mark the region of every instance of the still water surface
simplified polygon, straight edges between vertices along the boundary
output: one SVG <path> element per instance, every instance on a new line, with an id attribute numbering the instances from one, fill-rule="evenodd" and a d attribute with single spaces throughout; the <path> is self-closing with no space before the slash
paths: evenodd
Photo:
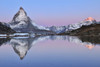
<path id="1" fill-rule="evenodd" d="M 0 67 L 100 67 L 100 45 L 99 41 L 96 41 L 96 39 L 98 40 L 100 39 L 90 38 L 82 38 L 67 36 L 40 36 L 42 37 L 25 38 L 6 38 L 0 38 Z"/>

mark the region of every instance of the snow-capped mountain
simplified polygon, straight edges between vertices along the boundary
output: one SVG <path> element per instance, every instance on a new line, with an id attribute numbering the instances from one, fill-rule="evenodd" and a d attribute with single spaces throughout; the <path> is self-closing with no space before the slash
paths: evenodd
<path id="1" fill-rule="evenodd" d="M 40 33 L 45 34 L 46 33 L 50 34 L 53 33 L 49 30 L 50 29 L 39 25 L 38 25 L 30 19 L 27 15 L 27 14 L 22 7 L 21 7 L 17 13 L 15 15 L 13 19 L 10 23 L 10 27 L 16 31 L 17 32 L 29 33 L 42 34 Z"/>
<path id="2" fill-rule="evenodd" d="M 66 28 L 65 26 L 57 27 L 54 26 L 50 27 L 44 27 L 40 25 L 38 25 L 27 16 L 27 14 L 22 7 L 20 9 L 15 15 L 13 19 L 10 23 L 10 27 L 16 31 L 17 32 L 21 32 L 25 33 L 23 32 L 27 33 L 26 32 L 30 33 L 41 34 L 54 34 L 63 32 L 67 29 Z"/>
<path id="3" fill-rule="evenodd" d="M 49 27 L 50 30 L 54 32 L 56 32 L 56 34 L 60 34 L 66 32 L 67 32 L 81 28 L 83 26 L 88 26 L 92 24 L 97 24 L 99 22 L 95 22 L 97 21 L 91 17 L 90 17 L 86 19 L 85 20 L 75 24 L 71 24 L 66 26 L 57 26 L 59 27 L 55 26 Z"/>
<path id="4" fill-rule="evenodd" d="M 36 29 L 40 29 L 49 30 L 44 27 L 36 24 L 34 24 L 36 23 L 32 21 L 27 15 L 27 14 L 21 6 L 20 9 L 16 14 L 13 19 L 11 23 L 11 27 L 14 28 L 26 28 L 29 24 L 33 25 Z"/>
<path id="5" fill-rule="evenodd" d="M 23 8 L 21 7 L 19 11 L 17 12 L 13 18 L 12 23 L 11 21 L 10 26 L 12 29 L 19 28 L 27 28 L 28 27 L 28 23 L 32 22 L 31 21 L 29 17 L 27 15 Z"/>
<path id="6" fill-rule="evenodd" d="M 55 26 L 50 27 L 49 29 L 57 34 L 62 33 L 66 31 L 66 27 L 64 26 L 57 26 L 59 27 Z"/>
<path id="7" fill-rule="evenodd" d="M 66 27 L 66 31 L 70 31 L 75 30 L 82 27 L 83 26 L 89 26 L 89 25 L 97 23 L 96 20 L 91 17 L 90 17 L 86 19 L 85 20 L 75 24 L 71 24 L 67 26 Z"/>
<path id="8" fill-rule="evenodd" d="M 62 36 L 64 34 L 74 36 L 99 36 L 100 30 L 99 31 L 100 27 L 100 22 L 98 22 L 92 18 L 90 17 L 88 18 L 83 21 L 82 21 L 79 23 L 71 25 L 69 26 L 68 24 L 69 27 L 65 30 L 68 30 L 63 33 L 62 32 Z M 73 26 L 74 26 L 74 27 L 73 28 Z"/>
<path id="9" fill-rule="evenodd" d="M 96 22 L 96 20 L 91 17 L 88 18 L 83 21 L 80 22 L 75 24 L 71 24 L 66 26 L 56 26 L 48 27 L 44 27 L 40 25 L 38 25 L 27 16 L 27 14 L 22 7 L 21 7 L 17 13 L 15 15 L 13 19 L 10 23 L 10 27 L 16 31 L 17 32 L 29 33 L 33 33 L 41 35 L 41 34 L 44 35 L 45 33 L 45 35 L 49 34 L 47 35 L 52 34 L 60 34 L 66 32 L 72 31 L 80 28 L 83 26 L 88 26 L 92 24 L 100 24 L 100 23 Z"/>

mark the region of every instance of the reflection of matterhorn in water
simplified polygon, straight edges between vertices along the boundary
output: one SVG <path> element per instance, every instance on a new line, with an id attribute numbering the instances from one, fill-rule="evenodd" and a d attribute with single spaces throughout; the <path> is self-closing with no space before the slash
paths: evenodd
<path id="1" fill-rule="evenodd" d="M 10 42 L 14 50 L 20 57 L 20 59 L 23 59 L 25 55 L 26 55 L 28 50 L 29 50 L 30 46 L 30 45 L 27 40 L 28 39 L 12 39 Z"/>
<path id="2" fill-rule="evenodd" d="M 41 41 L 45 39 L 47 37 L 43 38 L 36 37 L 32 38 L 22 38 L 18 39 L 20 38 L 16 39 L 11 39 L 10 42 L 10 46 L 11 44 L 15 52 L 19 55 L 20 59 L 23 59 L 27 53 L 28 51 L 32 46 L 33 45 L 39 41 Z"/>
<path id="3" fill-rule="evenodd" d="M 82 40 L 77 37 L 69 36 L 38 36 L 40 37 L 28 38 L 24 38 L 18 39 L 20 38 L 16 39 L 12 39 L 10 40 L 10 44 L 11 44 L 14 50 L 20 57 L 20 59 L 23 59 L 27 53 L 30 48 L 38 42 L 45 40 L 50 40 L 48 39 L 53 40 L 66 40 L 70 42 L 79 43 L 83 45 L 89 49 L 91 49 L 97 44 L 95 44 L 88 42 L 82 42 Z"/>
<path id="4" fill-rule="evenodd" d="M 88 48 L 89 49 L 91 49 L 95 47 L 95 46 L 100 44 L 100 39 L 96 38 L 97 37 L 93 38 L 94 37 L 90 38 L 92 37 L 89 38 L 88 36 L 89 39 L 86 38 L 88 37 L 78 37 L 68 36 L 36 36 L 38 37 L 28 38 L 16 38 L 8 39 L 4 38 L 0 39 L 0 45 L 9 44 L 12 46 L 16 54 L 17 53 L 19 55 L 20 59 L 23 59 L 26 55 L 28 51 L 32 46 L 36 45 L 36 43 L 37 43 L 44 40 L 66 40 L 70 42 L 78 43 L 79 45 L 79 43 Z"/>

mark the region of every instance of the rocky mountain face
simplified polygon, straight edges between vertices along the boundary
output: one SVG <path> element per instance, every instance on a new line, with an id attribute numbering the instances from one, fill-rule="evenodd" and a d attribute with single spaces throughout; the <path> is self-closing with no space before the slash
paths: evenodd
<path id="1" fill-rule="evenodd" d="M 79 36 L 100 36 L 100 24 L 91 24 L 93 25 L 86 26 L 82 26 L 81 28 L 74 30 L 69 33 L 68 34 L 68 35 Z"/>
<path id="2" fill-rule="evenodd" d="M 29 24 L 31 22 L 31 19 L 27 15 L 23 8 L 21 7 L 19 11 L 15 14 L 15 16 L 13 17 L 13 20 L 11 21 L 10 26 L 12 29 L 14 29 L 15 31 L 18 31 L 17 29 L 23 29 L 26 28 L 27 29 Z M 20 30 L 19 31 L 20 31 Z"/>
<path id="3" fill-rule="evenodd" d="M 56 34 L 65 34 L 72 33 L 70 32 L 78 29 L 79 29 L 84 26 L 86 26 L 86 27 L 93 24 L 99 24 L 99 22 L 95 22 L 97 21 L 91 17 L 90 17 L 86 19 L 85 20 L 75 24 L 71 24 L 66 26 L 58 26 L 60 27 L 53 26 L 49 28 L 51 31 L 56 32 Z"/>
<path id="4" fill-rule="evenodd" d="M 76 36 L 100 36 L 100 22 L 98 22 L 94 19 L 90 17 L 86 19 L 82 22 L 82 26 L 79 22 L 79 25 L 80 27 L 76 29 L 71 30 L 63 33 L 62 34 Z"/>
<path id="5" fill-rule="evenodd" d="M 26 12 L 25 11 L 21 6 L 18 12 L 17 12 L 13 18 L 13 20 L 9 23 L 8 24 L 4 23 L 0 23 L 1 27 L 0 25 L 1 28 L 0 29 L 1 33 L 16 33 L 14 32 L 21 33 L 26 33 L 38 35 L 76 35 L 74 36 L 78 35 L 76 36 L 81 35 L 89 35 L 91 34 L 89 33 L 94 33 L 90 35 L 95 35 L 98 34 L 99 36 L 99 28 L 100 22 L 98 22 L 94 19 L 92 17 L 88 17 L 88 18 L 80 22 L 75 24 L 71 24 L 66 26 L 59 26 L 45 27 L 38 25 L 34 22 L 28 17 Z"/>
<path id="6" fill-rule="evenodd" d="M 62 33 L 66 31 L 66 26 L 57 26 L 59 27 L 55 26 L 51 26 L 53 27 L 49 27 L 49 30 L 55 32 L 57 34 Z"/>
<path id="7" fill-rule="evenodd" d="M 67 26 L 67 31 L 66 32 L 68 31 L 69 32 L 69 31 L 72 31 L 81 28 L 82 26 L 88 26 L 93 24 L 97 24 L 98 22 L 96 22 L 97 21 L 92 19 L 92 20 L 89 19 L 90 17 L 78 23 L 75 24 L 71 24 Z M 88 19 L 89 19 L 89 20 Z"/>
<path id="8" fill-rule="evenodd" d="M 0 22 L 0 34 L 12 34 L 16 32 L 8 26 L 6 25 L 8 24 L 4 23 Z"/>
<path id="9" fill-rule="evenodd" d="M 21 7 L 17 13 L 15 15 L 12 21 L 11 23 L 10 21 L 10 27 L 16 31 L 17 32 L 25 33 L 29 33 L 42 34 L 50 34 L 54 33 L 52 32 L 48 29 L 42 26 L 40 26 L 34 23 L 27 15 L 27 14 L 22 7 Z"/>

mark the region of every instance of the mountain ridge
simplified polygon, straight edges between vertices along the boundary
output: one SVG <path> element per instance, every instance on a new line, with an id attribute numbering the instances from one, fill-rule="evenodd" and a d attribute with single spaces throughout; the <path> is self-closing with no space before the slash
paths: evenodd
<path id="1" fill-rule="evenodd" d="M 27 33 L 37 35 L 63 35 L 61 34 L 67 35 L 73 32 L 74 31 L 76 31 L 81 28 L 84 27 L 88 28 L 89 26 L 94 25 L 100 24 L 100 22 L 97 22 L 94 18 L 90 17 L 89 17 L 84 20 L 80 22 L 75 24 L 71 24 L 64 26 L 56 26 L 46 27 L 39 25 L 38 25 L 30 19 L 30 18 L 27 14 L 25 10 L 21 7 L 20 7 L 19 11 L 15 14 L 11 22 L 7 24 L 8 23 L 2 23 L 5 25 L 9 27 L 12 27 L 10 28 L 18 33 Z"/>

